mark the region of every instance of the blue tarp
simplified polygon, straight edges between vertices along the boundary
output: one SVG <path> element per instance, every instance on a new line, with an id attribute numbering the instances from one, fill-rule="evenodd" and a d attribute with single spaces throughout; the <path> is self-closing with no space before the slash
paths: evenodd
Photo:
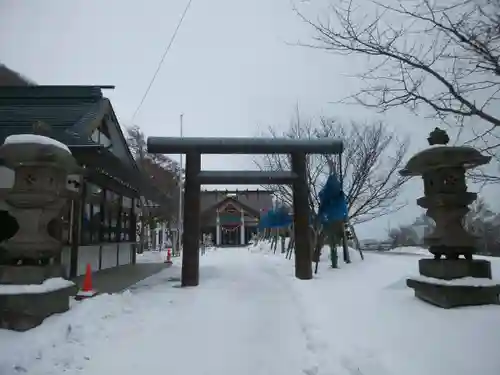
<path id="1" fill-rule="evenodd" d="M 319 194 L 319 201 L 320 201 L 318 213 L 318 217 L 323 224 L 329 224 L 337 221 L 346 220 L 348 215 L 348 210 L 346 200 L 340 182 L 335 174 L 330 174 L 325 185 Z"/>
<path id="2" fill-rule="evenodd" d="M 279 209 L 275 210 L 271 210 L 262 214 L 261 215 L 259 223 L 259 228 L 282 228 L 287 227 L 292 224 L 293 219 L 291 215 L 289 215 L 288 211 L 284 209 Z"/>
<path id="3" fill-rule="evenodd" d="M 337 221 L 346 220 L 348 216 L 348 210 L 346 200 L 340 182 L 335 174 L 331 174 L 328 178 L 326 183 L 320 192 L 318 197 L 320 202 L 318 212 L 318 217 L 322 224 L 329 224 Z M 294 218 L 287 211 L 286 209 L 279 209 L 279 208 L 261 214 L 259 225 L 260 228 L 285 228 L 292 224 Z M 312 223 L 312 217 L 310 217 L 310 222 Z"/>

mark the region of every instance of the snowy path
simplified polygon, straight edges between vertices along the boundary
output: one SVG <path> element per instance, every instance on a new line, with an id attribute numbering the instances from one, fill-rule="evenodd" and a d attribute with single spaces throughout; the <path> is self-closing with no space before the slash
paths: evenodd
<path id="1" fill-rule="evenodd" d="M 12 353 L 14 357 L 0 356 L 0 374 L 5 375 L 29 373 L 35 375 L 77 374 L 82 375 L 136 374 L 147 375 L 159 374 L 200 375 L 251 375 L 312 375 L 316 374 L 314 358 L 309 356 L 305 324 L 292 291 L 273 263 L 244 249 L 217 250 L 202 259 L 201 284 L 198 288 L 185 289 L 173 288 L 168 270 L 141 283 L 133 290 L 122 295 L 102 296 L 84 302 L 68 314 L 52 318 L 36 331 L 38 340 L 47 340 L 47 344 L 37 353 L 21 353 L 28 343 L 18 339 L 17 347 L 0 348 Z"/>
<path id="2" fill-rule="evenodd" d="M 305 352 L 304 337 L 296 310 L 290 308 L 294 303 L 293 298 L 272 266 L 255 260 L 245 250 L 229 249 L 212 254 L 204 268 L 200 287 L 183 291 L 184 295 L 171 303 L 176 304 L 175 315 L 168 313 L 171 308 L 169 290 L 159 284 L 143 296 L 155 293 L 157 298 L 149 300 L 163 306 L 165 314 L 160 314 L 158 306 L 151 311 L 141 311 L 141 319 L 147 323 L 138 330 L 123 332 L 123 339 L 113 345 L 117 356 L 111 360 L 105 342 L 85 368 L 84 374 L 158 374 L 162 373 L 177 374 L 205 374 L 209 375 L 236 374 L 272 374 L 303 375 L 303 361 L 300 354 Z M 239 251 L 238 257 L 228 256 L 227 251 Z M 225 261 L 221 263 L 221 256 Z"/>

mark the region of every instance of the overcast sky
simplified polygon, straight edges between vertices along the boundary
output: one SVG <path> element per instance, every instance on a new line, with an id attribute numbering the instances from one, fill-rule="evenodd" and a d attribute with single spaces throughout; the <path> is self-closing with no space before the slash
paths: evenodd
<path id="1" fill-rule="evenodd" d="M 359 107 L 331 104 L 359 88 L 359 81 L 349 76 L 364 66 L 362 60 L 351 57 L 341 57 L 294 45 L 298 41 L 308 42 L 314 34 L 294 14 L 290 0 L 193 0 L 191 8 L 152 88 L 134 123 L 140 125 L 147 135 L 164 136 L 179 136 L 179 115 L 184 112 L 184 136 L 256 136 L 270 125 L 286 128 L 297 104 L 305 116 L 332 115 L 344 120 L 363 120 L 375 118 L 375 114 Z M 141 2 L 129 0 L 48 0 L 40 1 L 0 0 L 0 61 L 40 84 L 116 85 L 116 89 L 105 93 L 110 99 L 122 125 L 129 125 L 188 0 L 150 0 Z M 388 227 L 412 221 L 421 211 L 413 201 L 422 194 L 421 181 L 417 179 L 406 187 L 404 194 L 409 203 L 408 207 L 397 214 L 360 226 L 360 237 L 384 237 Z M 397 110 L 383 118 L 391 128 L 412 136 L 411 151 L 416 151 L 426 146 L 426 134 L 437 124 L 416 117 L 403 110 Z M 254 168 L 251 156 L 214 156 L 202 158 L 204 169 L 237 169 Z M 297 3 L 308 15 L 315 15 L 323 4 L 312 0 Z"/>

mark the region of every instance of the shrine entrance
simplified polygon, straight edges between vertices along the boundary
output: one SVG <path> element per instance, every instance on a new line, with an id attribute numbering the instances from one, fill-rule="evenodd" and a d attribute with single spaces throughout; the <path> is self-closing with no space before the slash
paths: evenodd
<path id="1" fill-rule="evenodd" d="M 191 138 L 169 137 L 148 137 L 147 144 L 149 153 L 170 154 L 186 154 L 186 164 L 184 190 L 183 225 L 185 229 L 183 233 L 182 286 L 197 286 L 199 282 L 200 208 L 200 189 L 203 184 L 243 185 L 248 184 L 266 185 L 273 184 L 292 184 L 293 195 L 294 229 L 295 245 L 295 276 L 299 279 L 308 280 L 313 278 L 312 265 L 313 258 L 309 227 L 310 210 L 309 203 L 309 189 L 306 170 L 307 166 L 306 158 L 308 154 L 341 154 L 343 150 L 343 144 L 341 140 L 333 139 L 305 139 L 253 138 Z M 201 171 L 201 154 L 290 154 L 291 171 Z M 233 237 L 228 236 L 228 241 Z"/>
<path id="2" fill-rule="evenodd" d="M 237 225 L 225 225 L 221 226 L 222 232 L 222 238 L 221 245 L 224 246 L 236 246 L 240 245 L 240 236 L 241 228 L 239 224 Z"/>

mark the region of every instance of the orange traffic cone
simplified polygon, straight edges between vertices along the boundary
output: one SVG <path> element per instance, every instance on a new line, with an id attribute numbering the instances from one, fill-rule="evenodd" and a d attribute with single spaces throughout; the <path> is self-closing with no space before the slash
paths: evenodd
<path id="1" fill-rule="evenodd" d="M 86 269 L 86 271 L 84 279 L 82 288 L 77 294 L 75 298 L 75 299 L 80 300 L 87 298 L 89 298 L 95 296 L 98 292 L 93 289 L 92 282 L 92 270 L 90 264 L 87 264 Z"/>
<path id="2" fill-rule="evenodd" d="M 169 265 L 172 265 L 173 263 L 171 258 L 172 256 L 171 248 L 168 248 L 167 251 L 167 257 L 165 263 Z"/>

